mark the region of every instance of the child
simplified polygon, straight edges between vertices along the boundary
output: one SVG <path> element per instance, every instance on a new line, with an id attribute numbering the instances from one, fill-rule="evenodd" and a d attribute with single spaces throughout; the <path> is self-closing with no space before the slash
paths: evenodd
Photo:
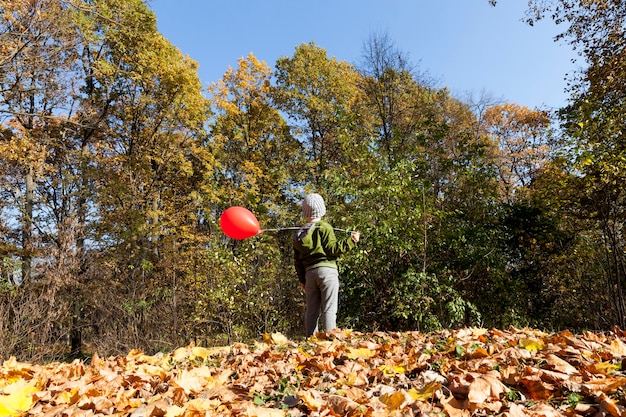
<path id="1" fill-rule="evenodd" d="M 323 199 L 318 193 L 313 193 L 306 196 L 302 202 L 302 215 L 307 223 L 299 229 L 295 236 L 294 243 L 294 256 L 295 266 L 302 288 L 305 292 L 306 300 L 305 331 L 307 338 L 318 331 L 318 320 L 321 314 L 324 331 L 329 331 L 336 328 L 336 320 L 338 305 L 339 277 L 336 259 L 341 255 L 354 247 L 359 240 L 360 232 L 352 232 L 351 236 L 340 240 L 336 239 L 333 227 L 321 218 L 327 213 Z"/>

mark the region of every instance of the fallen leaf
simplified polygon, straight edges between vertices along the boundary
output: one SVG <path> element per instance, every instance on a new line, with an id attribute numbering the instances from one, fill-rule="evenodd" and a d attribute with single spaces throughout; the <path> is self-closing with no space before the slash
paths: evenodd
<path id="1" fill-rule="evenodd" d="M 441 401 L 444 411 L 451 417 L 467 417 L 471 416 L 471 411 L 466 407 L 465 401 L 461 401 L 457 399 L 453 396 L 451 396 L 446 399 L 442 399 Z"/>
<path id="2" fill-rule="evenodd" d="M 182 388 L 186 394 L 196 394 L 202 392 L 209 384 L 212 379 L 211 370 L 205 366 L 193 368 L 190 370 L 183 370 L 179 376 L 172 381 L 172 383 Z"/>
<path id="3" fill-rule="evenodd" d="M 286 411 L 258 406 L 256 405 L 248 405 L 246 408 L 246 417 L 281 417 L 286 415 Z"/>
<path id="4" fill-rule="evenodd" d="M 549 404 L 545 403 L 541 403 L 534 406 L 528 410 L 528 415 L 535 417 L 561 417 L 564 415 L 558 410 L 557 410 Z"/>
<path id="5" fill-rule="evenodd" d="M 359 359 L 357 358 L 365 359 L 369 359 L 377 355 L 377 352 L 373 350 L 366 348 L 348 348 L 348 352 L 347 357 L 350 359 Z"/>
<path id="6" fill-rule="evenodd" d="M 539 339 L 532 337 L 528 338 L 524 338 L 520 339 L 519 344 L 520 346 L 529 351 L 535 351 L 535 352 L 539 351 L 543 349 L 545 345 L 543 341 Z"/>
<path id="7" fill-rule="evenodd" d="M 439 382 L 432 382 L 420 388 L 412 388 L 407 391 L 413 400 L 418 401 L 428 401 L 434 398 L 436 392 L 440 390 L 443 385 Z"/>
<path id="8" fill-rule="evenodd" d="M 327 400 L 334 413 L 341 416 L 351 416 L 359 413 L 360 409 L 360 404 L 354 401 L 347 398 L 336 395 L 329 395 Z"/>
<path id="9" fill-rule="evenodd" d="M 192 415 L 196 414 L 203 415 L 210 415 L 212 411 L 213 411 L 221 405 L 221 402 L 218 400 L 213 400 L 198 398 L 188 401 L 183 408 Z"/>
<path id="10" fill-rule="evenodd" d="M 599 395 L 600 404 L 600 408 L 613 417 L 622 417 L 624 414 L 624 407 L 621 407 L 615 403 L 615 401 L 608 397 L 604 392 Z"/>
<path id="11" fill-rule="evenodd" d="M 379 399 L 382 403 L 386 405 L 389 410 L 397 410 L 401 408 L 406 399 L 405 395 L 399 391 L 395 392 L 381 395 Z"/>
<path id="12" fill-rule="evenodd" d="M 176 417 L 183 416 L 185 412 L 185 408 L 176 405 L 172 405 L 167 408 L 167 409 L 164 417 Z"/>
<path id="13" fill-rule="evenodd" d="M 2 388 L 4 395 L 0 395 L 0 416 L 17 416 L 30 409 L 34 402 L 32 394 L 39 390 L 35 381 L 27 381 L 23 379 L 20 379 Z"/>
<path id="14" fill-rule="evenodd" d="M 380 370 L 386 375 L 404 374 L 406 371 L 404 367 L 400 365 L 394 365 L 390 366 L 386 365 L 382 365 L 377 368 Z"/>
<path id="15" fill-rule="evenodd" d="M 527 417 L 530 415 L 529 414 L 526 410 L 526 408 L 514 403 L 510 403 L 509 406 L 508 410 L 504 411 L 503 414 L 504 417 Z"/>
<path id="16" fill-rule="evenodd" d="M 297 393 L 297 396 L 301 399 L 304 404 L 309 410 L 316 411 L 321 409 L 324 403 L 321 398 L 318 392 L 314 390 L 302 390 Z"/>
<path id="17" fill-rule="evenodd" d="M 565 374 L 569 376 L 579 374 L 578 370 L 576 368 L 566 361 L 553 354 L 548 354 L 545 359 L 548 366 L 552 369 Z"/>
<path id="18" fill-rule="evenodd" d="M 626 356 L 626 344 L 619 339 L 613 339 L 610 343 L 610 351 L 613 356 L 616 357 L 620 358 Z"/>
<path id="19" fill-rule="evenodd" d="M 556 391 L 556 387 L 552 385 L 541 380 L 538 375 L 530 375 L 522 378 L 521 382 L 527 390 L 532 399 L 537 401 L 546 400 L 552 397 L 553 393 Z"/>
<path id="20" fill-rule="evenodd" d="M 264 334 L 263 337 L 264 342 L 270 345 L 284 345 L 286 344 L 290 341 L 287 337 L 280 333 L 274 333 L 270 334 Z"/>
<path id="21" fill-rule="evenodd" d="M 614 371 L 618 371 L 621 368 L 620 365 L 615 364 L 610 362 L 600 362 L 598 363 L 594 363 L 589 367 L 593 370 L 590 372 L 596 373 L 607 374 Z"/>

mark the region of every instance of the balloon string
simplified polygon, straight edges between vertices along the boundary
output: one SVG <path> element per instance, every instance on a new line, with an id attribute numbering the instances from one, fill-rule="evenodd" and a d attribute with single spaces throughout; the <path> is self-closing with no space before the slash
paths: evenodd
<path id="1" fill-rule="evenodd" d="M 266 232 L 275 232 L 289 230 L 298 230 L 301 228 L 299 227 L 285 227 L 281 228 L 265 229 L 260 230 L 261 233 Z"/>
<path id="2" fill-rule="evenodd" d="M 281 228 L 265 229 L 259 230 L 259 233 L 270 232 L 276 232 L 290 230 L 298 230 L 302 228 L 300 227 L 285 227 Z M 337 228 L 333 228 L 334 231 L 347 232 L 351 233 L 355 231 L 345 229 Z"/>

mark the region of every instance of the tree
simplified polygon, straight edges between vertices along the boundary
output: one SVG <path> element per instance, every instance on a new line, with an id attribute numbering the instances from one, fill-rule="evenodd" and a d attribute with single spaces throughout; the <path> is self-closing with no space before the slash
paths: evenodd
<path id="1" fill-rule="evenodd" d="M 579 221 L 580 233 L 588 239 L 596 240 L 597 247 L 603 248 L 603 254 L 597 253 L 596 265 L 601 265 L 603 281 L 598 285 L 606 291 L 606 300 L 610 300 L 609 320 L 622 326 L 626 323 L 626 305 L 624 299 L 624 287 L 626 283 L 626 273 L 624 229 L 626 223 L 623 186 L 626 175 L 624 131 L 626 127 L 623 115 L 626 108 L 624 75 L 626 74 L 624 37 L 626 33 L 626 8 L 623 1 L 605 1 L 537 0 L 529 3 L 527 21 L 532 24 L 548 15 L 557 23 L 565 25 L 565 29 L 557 38 L 567 40 L 574 49 L 578 50 L 587 67 L 572 77 L 569 87 L 571 98 L 569 104 L 559 112 L 564 128 L 563 148 L 572 176 L 567 188 L 578 191 L 571 198 L 570 208 Z"/>
<path id="2" fill-rule="evenodd" d="M 352 65 L 333 58 L 329 59 L 325 50 L 312 43 L 297 46 L 293 57 L 280 57 L 276 64 L 276 85 L 273 95 L 273 100 L 278 109 L 285 112 L 296 136 L 303 145 L 304 153 L 310 167 L 310 175 L 303 184 L 309 183 L 318 188 L 324 188 L 324 178 L 328 169 L 336 168 L 345 163 L 349 166 L 350 156 L 348 143 L 353 144 L 349 136 L 355 120 L 352 110 L 359 97 L 356 82 L 359 76 Z"/>
<path id="3" fill-rule="evenodd" d="M 473 135 L 477 120 L 467 105 L 451 97 L 448 91 L 420 84 L 411 73 L 403 68 L 383 68 L 388 64 L 406 64 L 384 56 L 395 48 L 382 48 L 376 43 L 365 56 L 377 58 L 369 65 L 362 63 L 360 86 L 363 92 L 358 112 L 364 132 L 352 131 L 366 146 L 355 148 L 355 160 L 360 161 L 360 177 L 336 172 L 331 184 L 338 194 L 350 196 L 342 207 L 344 219 L 353 219 L 360 227 L 364 237 L 360 251 L 348 258 L 344 289 L 346 322 L 352 327 L 408 329 L 413 328 L 427 329 L 465 324 L 477 319 L 479 314 L 470 300 L 479 296 L 466 290 L 462 282 L 475 275 L 480 275 L 495 263 L 497 242 L 492 225 L 496 213 L 493 206 L 495 189 L 490 167 L 490 142 L 484 137 Z M 378 300 L 376 310 L 371 308 L 370 300 Z M 370 74 L 380 74 L 380 80 Z"/>
<path id="4" fill-rule="evenodd" d="M 520 192 L 531 183 L 549 159 L 549 117 L 547 113 L 539 110 L 531 110 L 522 106 L 508 103 L 503 105 L 492 106 L 486 109 L 482 123 L 487 133 L 497 145 L 498 152 L 495 166 L 499 179 L 499 183 L 503 188 L 502 193 L 504 201 L 511 204 L 516 198 L 515 194 Z"/>
<path id="5" fill-rule="evenodd" d="M 47 292 L 53 299 L 71 289 L 84 265 L 83 251 L 85 216 L 78 220 L 76 214 L 85 212 L 85 176 L 83 148 L 75 135 L 77 130 L 94 130 L 93 119 L 83 118 L 73 113 L 81 106 L 80 92 L 87 77 L 80 63 L 84 34 L 79 31 L 79 11 L 84 5 L 69 1 L 18 2 L 3 2 L 2 28 L 3 66 L 1 111 L 9 122 L 5 125 L 12 131 L 2 145 L 3 163 L 10 167 L 5 189 L 12 207 L 6 212 L 10 216 L 17 214 L 20 218 L 22 284 L 25 290 L 39 292 L 39 288 L 27 285 L 34 278 L 49 286 Z M 50 315 L 40 310 L 44 323 L 73 321 L 80 304 L 70 302 Z M 73 349 L 81 342 L 72 333 Z M 37 273 L 33 274 L 32 264 L 39 266 Z M 18 190 L 17 195 L 11 195 L 13 190 Z"/>
<path id="6" fill-rule="evenodd" d="M 222 189 L 229 193 L 222 197 L 231 204 L 255 205 L 259 204 L 271 206 L 272 211 L 289 201 L 291 183 L 299 174 L 296 170 L 301 150 L 300 144 L 292 137 L 285 121 L 271 102 L 271 68 L 251 54 L 247 57 L 240 59 L 238 68 L 228 70 L 222 79 L 210 87 L 216 116 L 211 135 L 214 148 L 223 167 L 223 172 L 221 177 Z"/>
<path id="7" fill-rule="evenodd" d="M 157 32 L 154 14 L 141 1 L 127 0 L 122 4 L 112 3 L 102 4 L 96 15 L 118 24 L 99 26 L 101 52 L 96 63 L 95 83 L 102 91 L 101 98 L 114 97 L 105 118 L 106 123 L 94 155 L 98 186 L 94 190 L 97 220 L 93 236 L 100 245 L 99 261 L 113 266 L 105 276 L 107 285 L 98 286 L 96 294 L 109 293 L 113 306 L 91 302 L 96 307 L 92 313 L 100 328 L 109 332 L 105 337 L 113 337 L 113 331 L 105 324 L 112 308 L 118 309 L 132 325 L 125 328 L 125 333 L 116 336 L 134 346 L 148 335 L 159 331 L 165 340 L 175 340 L 181 330 L 179 324 L 185 313 L 184 304 L 193 300 L 181 296 L 182 288 L 194 277 L 201 262 L 201 253 L 197 250 L 205 246 L 207 237 L 197 231 L 201 228 L 199 213 L 207 197 L 202 195 L 210 178 L 206 171 L 212 169 L 212 157 L 205 150 L 204 129 L 209 109 L 197 73 L 197 63 L 186 57 Z M 153 308 L 164 308 L 166 314 L 152 314 Z M 169 339 L 163 336 L 163 329 L 169 329 Z"/>
<path id="8" fill-rule="evenodd" d="M 359 66 L 359 70 L 362 75 L 360 86 L 364 92 L 367 99 L 367 104 L 373 117 L 371 122 L 376 133 L 376 137 L 373 145 L 380 151 L 380 156 L 388 160 L 392 166 L 396 155 L 402 155 L 409 149 L 415 145 L 414 140 L 421 132 L 426 114 L 423 112 L 424 100 L 428 100 L 428 89 L 422 80 L 417 79 L 407 54 L 398 49 L 387 33 L 371 34 L 363 45 L 362 60 Z"/>
<path id="9" fill-rule="evenodd" d="M 563 144 L 571 150 L 572 172 L 577 174 L 572 183 L 580 192 L 578 199 L 579 215 L 585 220 L 596 221 L 594 228 L 600 232 L 598 245 L 604 248 L 603 274 L 606 278 L 603 286 L 611 296 L 611 310 L 614 321 L 622 327 L 626 322 L 626 302 L 624 298 L 624 287 L 626 283 L 626 263 L 623 256 L 626 240 L 623 231 L 626 220 L 624 205 L 623 183 L 626 176 L 626 147 L 623 133 L 626 127 L 623 115 L 626 107 L 624 75 L 626 75 L 624 38 L 626 31 L 626 9 L 622 1 L 554 1 L 530 2 L 528 21 L 532 23 L 548 14 L 558 23 L 567 25 L 560 37 L 567 40 L 574 49 L 578 50 L 588 66 L 573 78 L 569 88 L 572 95 L 570 102 L 560 113 L 567 135 L 571 142 Z M 594 236 L 593 230 L 588 230 L 589 236 Z"/>
<path id="10" fill-rule="evenodd" d="M 25 278 L 19 291 L 40 291 L 37 287 L 26 285 L 31 258 L 44 267 L 37 274 L 37 281 L 49 286 L 59 301 L 53 308 L 60 313 L 51 316 L 59 339 L 69 336 L 72 354 L 80 353 L 83 332 L 94 332 L 102 343 L 109 337 L 135 345 L 142 336 L 166 327 L 174 339 L 179 331 L 178 320 L 187 312 L 181 308 L 190 299 L 179 296 L 186 279 L 201 269 L 199 248 L 206 246 L 207 236 L 199 232 L 203 227 L 200 213 L 213 158 L 207 151 L 203 130 L 208 114 L 208 104 L 198 79 L 196 63 L 185 57 L 156 31 L 156 18 L 141 0 L 105 0 L 88 3 L 77 1 L 49 1 L 7 5 L 2 16 L 5 51 L 1 111 L 10 117 L 2 137 L 3 174 L 10 180 L 27 179 L 20 187 L 6 187 L 7 193 L 17 188 L 25 198 L 8 213 L 21 213 L 23 271 Z M 165 297 L 167 314 L 147 314 L 150 308 Z M 126 314 L 124 332 L 115 327 L 111 314 Z M 166 318 L 168 325 L 154 326 L 159 317 Z"/>
<path id="11" fill-rule="evenodd" d="M 39 218 L 46 215 L 41 205 L 45 203 L 45 197 L 37 187 L 48 173 L 52 161 L 47 158 L 47 149 L 55 146 L 55 141 L 61 131 L 60 124 L 64 118 L 63 114 L 71 104 L 72 85 L 66 74 L 72 73 L 76 55 L 71 20 L 71 12 L 67 6 L 57 1 L 30 2 L 22 1 L 0 3 L 0 8 L 3 12 L 0 23 L 0 33 L 2 44 L 0 87 L 0 112 L 9 123 L 4 126 L 13 132 L 5 136 L 2 152 L 6 170 L 5 193 L 20 218 L 22 282 L 30 281 L 33 257 L 37 255 L 43 242 L 54 240 L 43 221 L 39 223 Z M 53 226 L 52 233 L 61 222 Z"/>
<path id="12" fill-rule="evenodd" d="M 292 223 L 298 220 L 294 209 L 294 187 L 303 176 L 301 168 L 304 161 L 301 144 L 291 135 L 288 125 L 272 102 L 271 68 L 251 54 L 239 59 L 238 68 L 228 68 L 223 78 L 210 87 L 215 116 L 211 128 L 211 145 L 218 164 L 215 174 L 218 201 L 216 212 L 221 213 L 227 206 L 242 205 L 251 209 L 263 224 Z M 295 325 L 285 318 L 297 316 L 297 306 L 290 294 L 295 293 L 296 280 L 285 280 L 285 270 L 291 270 L 290 236 L 273 234 L 251 245 L 225 241 L 213 247 L 219 259 L 216 266 L 220 276 L 213 277 L 201 294 L 204 303 L 212 307 L 211 311 L 198 311 L 198 315 L 215 328 L 227 334 L 231 341 L 237 333 L 255 334 L 277 328 L 285 328 Z M 245 274 L 241 273 L 241 263 L 247 265 Z"/>

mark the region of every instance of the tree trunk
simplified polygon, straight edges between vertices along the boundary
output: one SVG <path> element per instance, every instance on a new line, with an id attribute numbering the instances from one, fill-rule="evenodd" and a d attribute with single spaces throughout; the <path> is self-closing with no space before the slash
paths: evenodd
<path id="1" fill-rule="evenodd" d="M 22 248 L 23 252 L 22 257 L 22 283 L 26 283 L 30 281 L 31 277 L 32 255 L 33 243 L 32 244 L 33 234 L 33 223 L 34 195 L 35 185 L 33 171 L 32 167 L 30 167 L 25 179 L 25 200 L 24 211 L 22 219 L 23 226 L 22 229 Z"/>

